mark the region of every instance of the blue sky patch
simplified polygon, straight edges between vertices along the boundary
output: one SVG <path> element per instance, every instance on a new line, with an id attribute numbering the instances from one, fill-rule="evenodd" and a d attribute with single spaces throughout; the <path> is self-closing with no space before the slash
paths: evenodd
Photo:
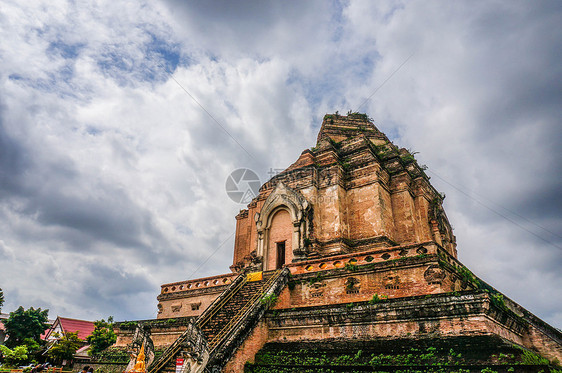
<path id="1" fill-rule="evenodd" d="M 47 55 L 57 55 L 63 58 L 68 59 L 75 59 L 79 55 L 80 51 L 84 46 L 84 43 L 68 44 L 60 40 L 50 43 L 47 49 Z"/>

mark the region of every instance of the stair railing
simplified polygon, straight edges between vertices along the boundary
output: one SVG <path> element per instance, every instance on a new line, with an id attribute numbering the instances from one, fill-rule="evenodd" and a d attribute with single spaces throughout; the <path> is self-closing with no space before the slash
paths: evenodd
<path id="1" fill-rule="evenodd" d="M 202 328 L 225 304 L 229 302 L 236 293 L 244 286 L 247 281 L 247 275 L 243 273 L 238 276 L 226 290 L 207 307 L 205 311 L 197 318 L 196 323 L 199 328 Z"/>
<path id="2" fill-rule="evenodd" d="M 179 352 L 184 345 L 188 343 L 189 339 L 193 338 L 193 334 L 197 332 L 197 337 L 204 339 L 201 332 L 201 327 L 205 325 L 222 307 L 225 304 L 230 300 L 247 281 L 245 274 L 241 274 L 235 278 L 235 279 L 222 294 L 214 300 L 211 304 L 194 322 L 190 323 L 185 331 L 164 351 L 162 355 L 149 366 L 147 372 L 150 373 L 157 373 Z"/>
<path id="3" fill-rule="evenodd" d="M 171 358 L 173 358 L 182 348 L 191 346 L 195 356 L 201 354 L 206 348 L 206 341 L 201 332 L 194 322 L 187 325 L 187 329 L 175 340 L 173 344 L 168 347 L 159 358 L 150 365 L 147 370 L 148 373 L 156 373 L 166 366 Z"/>
<path id="4" fill-rule="evenodd" d="M 229 322 L 208 344 L 209 349 L 211 355 L 217 347 L 227 334 L 238 325 L 238 323 L 242 321 L 247 312 L 255 305 L 257 301 L 261 301 L 262 298 L 265 294 L 279 278 L 284 272 L 284 270 L 277 270 L 262 286 L 259 291 L 254 294 L 243 307 Z"/>
<path id="5" fill-rule="evenodd" d="M 273 286 L 283 274 L 290 272 L 286 269 L 276 271 L 249 300 L 244 306 L 216 336 L 207 344 L 201 329 L 226 303 L 230 301 L 235 294 L 247 283 L 247 278 L 246 274 L 239 275 L 230 285 L 195 321 L 190 323 L 187 328 L 177 340 L 166 349 L 160 357 L 151 364 L 147 370 L 148 373 L 157 373 L 163 369 L 169 362 L 182 348 L 191 346 L 195 357 L 203 356 L 206 350 L 211 356 L 224 341 L 227 334 L 236 328 L 259 303 L 264 295 L 273 288 Z"/>

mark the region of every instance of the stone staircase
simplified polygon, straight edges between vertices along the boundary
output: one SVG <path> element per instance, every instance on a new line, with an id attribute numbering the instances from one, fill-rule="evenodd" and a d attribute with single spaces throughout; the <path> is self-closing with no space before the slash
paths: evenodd
<path id="1" fill-rule="evenodd" d="M 203 323 L 203 319 L 199 324 L 204 335 L 212 347 L 218 342 L 217 337 L 219 337 L 222 330 L 233 320 L 233 316 L 238 315 L 243 308 L 248 305 L 248 301 L 260 295 L 264 286 L 277 272 L 270 271 L 264 273 L 261 281 L 244 282 L 240 288 L 235 292 L 230 300 L 226 303 L 211 317 Z"/>
<path id="2" fill-rule="evenodd" d="M 171 345 L 164 351 L 162 355 L 149 366 L 148 373 L 175 373 L 177 357 L 183 357 L 191 361 L 191 368 L 186 372 L 220 371 L 224 365 L 251 331 L 270 305 L 265 301 L 268 296 L 278 295 L 288 281 L 289 269 L 275 271 L 263 272 L 260 280 L 253 281 L 245 274 L 238 276 L 232 283 L 195 321 L 191 323 L 183 334 Z"/>

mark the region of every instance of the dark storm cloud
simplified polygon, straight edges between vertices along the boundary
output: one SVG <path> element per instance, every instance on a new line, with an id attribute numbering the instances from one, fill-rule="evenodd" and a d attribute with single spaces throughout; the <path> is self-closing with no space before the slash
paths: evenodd
<path id="1" fill-rule="evenodd" d="M 0 100 L 0 199 L 7 198 L 12 194 L 19 194 L 21 186 L 21 179 L 24 173 L 29 167 L 29 160 L 26 154 L 24 147 L 8 134 L 4 125 L 4 115 L 5 107 Z"/>
<path id="2" fill-rule="evenodd" d="M 485 187 L 489 192 L 493 188 L 497 191 L 492 199 L 517 214 L 495 207 L 502 213 L 538 234 L 545 234 L 540 228 L 534 227 L 519 216 L 526 216 L 541 223 L 555 218 L 555 231 L 562 232 L 562 201 L 560 197 L 562 166 L 562 153 L 559 149 L 562 133 L 560 122 L 560 104 L 562 100 L 562 31 L 560 27 L 562 6 L 554 2 L 542 2 L 536 3 L 516 2 L 499 4 L 496 8 L 485 7 L 470 18 L 469 27 L 464 39 L 473 57 L 473 66 L 470 71 L 465 71 L 467 82 L 472 79 L 475 83 L 470 90 L 475 93 L 481 91 L 481 100 L 473 112 L 477 126 L 472 139 L 476 152 L 481 152 L 494 164 L 505 169 L 513 169 L 519 176 L 512 179 L 514 184 L 502 185 L 501 172 L 496 176 L 484 170 L 483 182 L 489 184 Z M 500 221 L 503 217 L 493 214 L 487 218 Z M 494 166 L 488 169 L 493 172 Z M 468 74 L 476 74 L 473 78 Z"/>
<path id="3" fill-rule="evenodd" d="M 296 43 L 293 48 L 299 49 L 299 39 L 306 42 L 306 38 L 300 39 L 298 33 L 287 33 L 285 27 L 289 24 L 294 27 L 310 30 L 314 26 L 311 22 L 310 15 L 328 10 L 322 3 L 317 1 L 293 3 L 283 3 L 255 1 L 232 2 L 227 0 L 206 2 L 185 2 L 177 0 L 165 1 L 183 24 L 193 30 L 197 30 L 196 34 L 208 41 L 207 48 L 214 53 L 221 52 L 221 48 L 231 45 L 230 52 L 238 51 L 244 53 L 250 52 L 255 53 L 261 47 L 261 52 L 267 54 L 276 52 L 275 47 L 286 38 Z M 223 44 L 218 47 L 217 43 Z"/>
<path id="4" fill-rule="evenodd" d="M 150 250 L 146 243 L 141 241 L 140 235 L 147 234 L 156 241 L 164 239 L 153 225 L 151 215 L 136 205 L 124 191 L 103 183 L 92 185 L 93 189 L 75 190 L 69 192 L 68 186 L 86 183 L 85 175 L 80 175 L 73 167 L 71 162 L 52 164 L 47 160 L 38 159 L 34 160 L 35 166 L 24 168 L 27 172 L 23 173 L 23 161 L 31 151 L 9 137 L 3 130 L 0 134 L 0 149 L 3 180 L 4 198 L 10 198 L 10 193 L 21 198 L 25 201 L 17 207 L 17 213 L 32 217 L 42 226 L 56 226 L 62 228 L 55 234 L 61 239 L 73 237 L 64 230 L 70 230 L 76 232 L 76 239 L 71 240 L 66 248 L 72 250 L 87 250 L 92 242 L 103 240 L 121 247 L 132 247 L 145 250 Z M 31 232 L 21 232 L 25 236 L 29 236 Z M 80 245 L 76 245 L 76 241 L 80 241 Z"/>

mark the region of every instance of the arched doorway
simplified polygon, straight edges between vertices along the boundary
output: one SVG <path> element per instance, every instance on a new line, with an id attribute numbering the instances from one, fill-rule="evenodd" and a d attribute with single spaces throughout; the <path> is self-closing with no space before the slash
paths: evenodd
<path id="1" fill-rule="evenodd" d="M 269 231 L 268 249 L 266 265 L 266 269 L 277 269 L 282 268 L 283 265 L 291 262 L 293 258 L 292 247 L 293 223 L 289 213 L 285 208 L 281 208 L 274 212 Z"/>
<path id="2" fill-rule="evenodd" d="M 261 264 L 260 269 L 265 270 L 273 270 L 293 261 L 302 259 L 306 253 L 304 243 L 305 238 L 308 238 L 310 225 L 308 219 L 311 207 L 306 199 L 299 193 L 279 182 L 265 201 L 259 213 L 254 215 L 258 236 L 256 255 Z"/>

